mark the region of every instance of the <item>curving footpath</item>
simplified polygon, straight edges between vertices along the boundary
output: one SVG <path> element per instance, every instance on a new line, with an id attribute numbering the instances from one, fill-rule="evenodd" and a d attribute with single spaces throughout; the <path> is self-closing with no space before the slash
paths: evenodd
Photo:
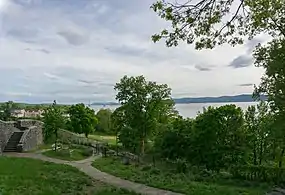
<path id="1" fill-rule="evenodd" d="M 97 159 L 101 157 L 102 156 L 93 156 L 87 159 L 79 161 L 68 161 L 56 159 L 45 156 L 40 153 L 6 153 L 3 155 L 11 157 L 29 158 L 38 159 L 44 161 L 46 161 L 59 164 L 64 164 L 69 165 L 75 167 L 96 180 L 98 180 L 108 184 L 110 184 L 116 187 L 122 188 L 142 194 L 149 195 L 182 195 L 181 193 L 177 193 L 160 189 L 133 182 L 119 178 L 103 172 L 91 166 L 92 162 Z"/>

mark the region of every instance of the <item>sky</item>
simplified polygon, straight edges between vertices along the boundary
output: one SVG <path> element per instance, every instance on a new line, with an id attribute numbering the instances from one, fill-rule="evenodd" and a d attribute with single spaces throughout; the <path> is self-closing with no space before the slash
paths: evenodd
<path id="1" fill-rule="evenodd" d="M 193 46 L 182 43 L 177 47 L 167 48 L 164 42 L 155 43 L 151 42 L 151 35 L 158 32 L 169 25 L 169 24 L 158 17 L 149 7 L 155 0 L 0 0 L 0 101 L 11 101 L 34 103 L 47 103 L 56 100 L 61 103 L 94 102 L 106 102 L 115 100 L 114 84 L 120 80 L 124 75 L 133 76 L 143 75 L 149 80 L 167 84 L 172 88 L 172 96 L 176 98 L 183 97 L 194 97 L 232 95 L 252 93 L 254 84 L 259 84 L 263 69 L 254 67 L 251 55 L 253 49 L 256 44 L 263 41 L 263 36 L 259 37 L 241 46 L 233 47 L 226 45 L 220 46 L 212 50 L 196 51 Z"/>

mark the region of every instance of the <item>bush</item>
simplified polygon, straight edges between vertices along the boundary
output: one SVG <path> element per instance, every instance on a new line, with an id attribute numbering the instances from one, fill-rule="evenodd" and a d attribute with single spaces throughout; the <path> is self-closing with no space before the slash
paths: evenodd
<path id="1" fill-rule="evenodd" d="M 273 167 L 259 166 L 249 165 L 247 166 L 237 166 L 232 168 L 231 171 L 231 172 L 235 178 L 239 178 L 254 181 L 259 181 L 272 182 L 276 184 L 284 184 L 285 182 L 285 169 L 283 168 Z"/>
<path id="2" fill-rule="evenodd" d="M 177 159 L 176 165 L 176 169 L 178 173 L 186 173 L 187 169 L 187 164 L 186 160 L 181 159 Z"/>
<path id="3" fill-rule="evenodd" d="M 82 155 L 87 157 L 92 156 L 93 152 L 93 149 L 91 148 L 87 148 L 83 149 L 81 153 L 82 153 Z"/>

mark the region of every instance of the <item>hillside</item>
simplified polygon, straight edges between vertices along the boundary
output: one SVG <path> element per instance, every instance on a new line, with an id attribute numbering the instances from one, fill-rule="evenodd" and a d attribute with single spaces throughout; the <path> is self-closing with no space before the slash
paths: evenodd
<path id="1" fill-rule="evenodd" d="M 185 97 L 187 98 L 176 98 L 174 99 L 175 103 L 179 104 L 196 103 L 211 103 L 228 102 L 253 102 L 254 100 L 251 94 L 241 94 L 243 95 L 229 96 L 211 97 L 205 97 L 191 98 Z M 266 96 L 262 96 L 261 98 L 262 100 L 266 100 Z"/>
<path id="2" fill-rule="evenodd" d="M 182 98 L 174 98 L 175 103 L 178 104 L 198 103 L 210 103 L 229 102 L 253 102 L 254 100 L 251 94 L 244 94 L 240 95 L 230 96 L 210 97 L 202 97 L 192 98 L 188 97 Z M 102 103 L 104 102 L 96 102 L 91 104 L 92 105 L 119 105 L 118 103 L 112 102 Z M 261 96 L 262 101 L 263 100 L 266 100 L 266 96 Z"/>

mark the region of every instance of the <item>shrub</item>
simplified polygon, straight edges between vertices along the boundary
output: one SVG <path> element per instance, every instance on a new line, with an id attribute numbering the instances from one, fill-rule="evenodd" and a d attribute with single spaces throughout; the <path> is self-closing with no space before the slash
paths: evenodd
<path id="1" fill-rule="evenodd" d="M 89 157 L 87 156 L 92 156 L 93 152 L 93 149 L 91 148 L 86 148 L 82 150 L 81 154 L 84 156 Z"/>
<path id="2" fill-rule="evenodd" d="M 272 182 L 276 184 L 284 184 L 285 182 L 285 169 L 283 168 L 274 167 L 258 166 L 253 165 L 249 165 L 247 166 L 238 166 L 232 167 L 231 172 L 235 178 L 239 178 L 254 181 L 259 181 Z"/>

